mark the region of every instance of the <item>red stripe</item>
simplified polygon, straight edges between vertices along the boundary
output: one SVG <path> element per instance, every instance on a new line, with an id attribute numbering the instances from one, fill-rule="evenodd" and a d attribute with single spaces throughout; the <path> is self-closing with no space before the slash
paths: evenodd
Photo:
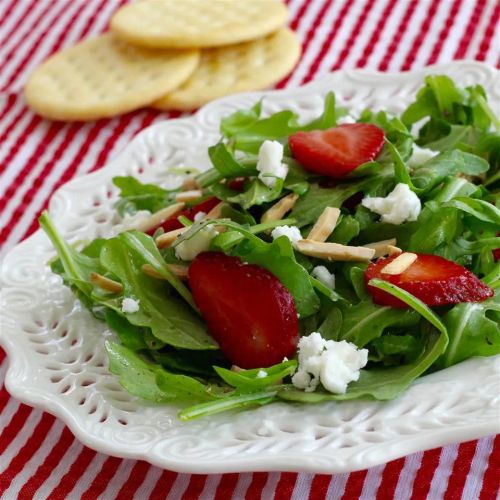
<path id="1" fill-rule="evenodd" d="M 420 467 L 415 476 L 411 499 L 414 500 L 419 500 L 427 498 L 431 483 L 435 472 L 439 464 L 442 448 L 438 448 L 432 450 L 426 451 L 423 455 Z"/>
<path id="2" fill-rule="evenodd" d="M 461 499 L 464 486 L 471 467 L 472 460 L 475 454 L 478 442 L 476 441 L 473 441 L 464 443 L 459 446 L 456 459 L 448 481 L 448 487 L 444 497 L 445 500 L 457 500 Z"/>
<path id="3" fill-rule="evenodd" d="M 491 41 L 493 37 L 495 30 L 500 18 L 500 1 L 497 1 L 493 12 L 491 15 L 487 26 L 477 52 L 475 58 L 480 61 L 484 61 L 490 46 Z"/>
<path id="4" fill-rule="evenodd" d="M 245 499 L 252 500 L 256 498 L 260 498 L 262 494 L 262 491 L 268 479 L 269 474 L 265 472 L 257 472 L 253 473 L 251 482 L 246 492 Z"/>
<path id="5" fill-rule="evenodd" d="M 309 500 L 321 500 L 326 498 L 327 493 L 330 483 L 334 476 L 323 474 L 319 474 L 314 476 L 314 478 L 312 482 L 309 496 Z"/>
<path id="6" fill-rule="evenodd" d="M 355 499 L 359 497 L 362 491 L 367 473 L 367 470 L 364 470 L 351 473 L 348 478 L 342 498 L 342 500 L 351 500 Z"/>
<path id="7" fill-rule="evenodd" d="M 15 6 L 17 6 L 17 4 L 15 1 L 11 1 L 7 8 L 1 15 L 3 19 L 7 19 L 8 17 L 12 12 Z M 4 42 L 4 38 L 0 41 L 3 43 Z"/>
<path id="8" fill-rule="evenodd" d="M 308 71 L 307 75 L 303 79 L 301 83 L 304 83 L 312 79 L 316 73 L 322 60 L 330 49 L 333 42 L 336 38 L 338 33 L 342 26 L 354 2 L 351 0 L 346 0 L 342 6 L 341 9 L 332 25 L 331 29 L 323 43 Z"/>
<path id="9" fill-rule="evenodd" d="M 414 13 L 418 4 L 416 0 L 409 1 L 406 9 L 401 17 L 401 21 L 393 34 L 391 42 L 387 48 L 378 67 L 378 71 L 387 71 L 390 63 L 401 41 L 407 30 Z"/>
<path id="10" fill-rule="evenodd" d="M 30 479 L 26 482 L 19 492 L 18 498 L 34 498 L 37 491 L 41 485 L 49 476 L 61 460 L 74 439 L 73 435 L 69 429 L 65 427 L 57 443 L 47 456 L 43 462 L 32 474 Z"/>
<path id="11" fill-rule="evenodd" d="M 56 487 L 50 494 L 50 500 L 65 500 L 70 497 L 68 495 L 74 487 L 76 483 L 86 471 L 93 458 L 96 457 L 97 453 L 89 448 L 84 447 L 67 472 L 60 478 L 59 483 Z"/>
<path id="12" fill-rule="evenodd" d="M 4 118 L 9 112 L 12 108 L 14 104 L 16 101 L 16 94 L 7 94 L 7 99 L 4 101 L 2 110 L 0 114 L 0 120 Z M 2 138 L 5 133 L 5 131 L 3 135 L 2 133 Z"/>
<path id="13" fill-rule="evenodd" d="M 132 498 L 139 487 L 143 482 L 146 475 L 151 467 L 151 465 L 144 461 L 138 461 L 134 466 L 131 471 L 127 480 L 123 484 L 121 488 L 117 493 L 116 498 Z"/>
<path id="14" fill-rule="evenodd" d="M 4 385 L 3 384 L 0 390 L 0 414 L 2 413 L 8 402 L 10 398 L 10 395 L 7 391 Z M 2 433 L 2 440 L 4 436 Z M 2 379 L 2 385 L 4 381 Z"/>
<path id="15" fill-rule="evenodd" d="M 367 62 L 371 55 L 378 42 L 388 20 L 398 0 L 389 0 L 386 5 L 377 22 L 376 27 L 366 45 L 360 57 L 356 63 L 356 67 L 359 68 L 366 66 Z"/>
<path id="16" fill-rule="evenodd" d="M 348 56 L 356 41 L 356 38 L 359 36 L 369 14 L 373 7 L 375 0 L 368 0 L 361 13 L 358 17 L 349 37 L 345 43 L 343 48 L 335 63 L 333 65 L 331 69 L 333 70 L 337 70 L 341 68 L 345 60 Z"/>
<path id="17" fill-rule="evenodd" d="M 302 19 L 305 13 L 311 2 L 311 0 L 305 0 L 300 7 L 295 16 L 291 21 L 289 25 L 291 29 L 295 31 L 299 25 L 300 19 Z"/>
<path id="18" fill-rule="evenodd" d="M 178 476 L 178 474 L 172 471 L 164 470 L 162 474 L 158 480 L 148 500 L 164 500 L 167 494 L 171 489 L 175 481 Z"/>
<path id="19" fill-rule="evenodd" d="M 483 482 L 479 500 L 490 500 L 498 497 L 500 486 L 500 435 L 496 435 L 489 459 L 487 468 L 483 476 Z"/>
<path id="20" fill-rule="evenodd" d="M 23 404 L 21 404 L 14 415 L 12 417 L 8 425 L 4 429 L 2 433 L 2 438 L 0 441 L 0 457 L 22 428 L 25 422 L 32 410 L 31 408 Z"/>
<path id="21" fill-rule="evenodd" d="M 400 458 L 400 459 L 392 461 L 386 464 L 383 471 L 381 481 L 376 495 L 377 500 L 384 500 L 388 498 L 394 498 L 395 491 L 405 462 L 405 458 Z"/>
<path id="22" fill-rule="evenodd" d="M 41 419 L 22 448 L 16 456 L 11 462 L 1 476 L 0 487 L 0 496 L 8 488 L 15 477 L 22 469 L 26 463 L 41 445 L 47 434 L 50 430 L 55 420 L 55 419 L 51 414 L 44 413 Z"/>
<path id="23" fill-rule="evenodd" d="M 110 457 L 105 460 L 99 473 L 97 474 L 89 488 L 82 494 L 81 500 L 92 500 L 97 498 L 105 489 L 108 485 L 122 461 L 123 460 L 115 457 Z"/>
<path id="24" fill-rule="evenodd" d="M 462 4 L 462 0 L 455 0 L 453 3 L 448 15 L 440 32 L 439 33 L 437 42 L 433 46 L 431 54 L 428 59 L 426 65 L 434 64 L 437 60 L 442 50 L 444 44 L 449 35 L 450 31 L 454 24 L 458 13 Z"/>
<path id="25" fill-rule="evenodd" d="M 298 473 L 288 473 L 284 472 L 280 474 L 280 478 L 277 484 L 275 493 L 274 500 L 287 500 L 291 498 L 298 477 Z"/>
<path id="26" fill-rule="evenodd" d="M 439 4 L 439 0 L 431 0 L 429 8 L 411 44 L 401 68 L 404 71 L 410 70 L 414 62 L 424 40 L 428 33 L 431 24 L 437 11 Z"/>
<path id="27" fill-rule="evenodd" d="M 475 27 L 480 23 L 480 19 L 484 12 L 486 3 L 486 0 L 477 0 L 474 7 L 473 11 L 470 17 L 465 29 L 460 38 L 460 42 L 453 56 L 453 59 L 463 59 L 465 56 L 475 33 Z"/>
<path id="28" fill-rule="evenodd" d="M 217 488 L 214 496 L 214 500 L 225 500 L 231 496 L 234 491 L 239 478 L 239 474 L 235 473 L 229 474 L 224 474 L 221 479 Z"/>
<path id="29" fill-rule="evenodd" d="M 188 486 L 182 497 L 182 500 L 197 500 L 200 496 L 201 492 L 202 492 L 205 485 L 207 479 L 207 475 L 198 474 L 194 474 L 190 476 L 190 477 Z"/>

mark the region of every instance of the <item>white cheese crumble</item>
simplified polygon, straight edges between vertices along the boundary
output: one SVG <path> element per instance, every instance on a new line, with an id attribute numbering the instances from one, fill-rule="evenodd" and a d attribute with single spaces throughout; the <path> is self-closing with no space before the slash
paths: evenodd
<path id="1" fill-rule="evenodd" d="M 358 381 L 360 374 L 360 369 L 366 365 L 368 360 L 368 349 L 359 349 L 353 344 L 346 341 L 338 342 L 324 339 L 319 332 L 314 332 L 309 335 L 301 338 L 298 345 L 298 355 L 299 367 L 291 379 L 294 386 L 307 392 L 311 392 L 315 390 L 320 382 L 327 391 L 338 394 L 345 394 L 348 385 L 351 381 Z"/>
<path id="2" fill-rule="evenodd" d="M 421 165 L 425 163 L 432 158 L 440 153 L 431 149 L 426 148 L 422 148 L 415 144 L 413 146 L 412 155 L 407 163 L 411 168 L 416 167 Z"/>
<path id="3" fill-rule="evenodd" d="M 206 226 L 189 238 L 179 243 L 175 248 L 175 254 L 178 259 L 185 261 L 191 261 L 200 253 L 209 250 L 211 240 L 219 233 L 211 226 Z"/>
<path id="4" fill-rule="evenodd" d="M 356 123 L 356 119 L 352 116 L 350 115 L 346 115 L 337 119 L 337 125 L 346 124 L 352 124 Z"/>
<path id="5" fill-rule="evenodd" d="M 303 239 L 301 234 L 299 228 L 295 226 L 290 226 L 284 225 L 276 227 L 272 230 L 271 235 L 274 240 L 282 236 L 286 236 L 292 244 L 293 248 L 297 248 L 297 242 Z"/>
<path id="6" fill-rule="evenodd" d="M 406 221 L 416 221 L 421 211 L 421 202 L 417 195 L 404 183 L 399 183 L 387 197 L 367 197 L 362 200 L 362 205 L 381 216 L 381 221 L 393 224 L 398 225 Z"/>
<path id="7" fill-rule="evenodd" d="M 335 289 L 335 276 L 324 266 L 317 266 L 313 268 L 312 273 L 313 277 L 317 278 L 318 280 L 326 286 L 331 289 Z"/>
<path id="8" fill-rule="evenodd" d="M 283 156 L 283 145 L 277 141 L 265 140 L 259 149 L 258 160 L 256 168 L 259 172 L 258 178 L 267 186 L 270 188 L 274 187 L 277 178 L 285 179 L 288 173 L 288 166 L 282 162 Z"/>
<path id="9" fill-rule="evenodd" d="M 267 373 L 263 370 L 259 370 L 256 375 L 256 378 L 263 378 L 267 377 Z"/>
<path id="10" fill-rule="evenodd" d="M 200 210 L 200 212 L 196 213 L 193 219 L 194 222 L 197 222 L 203 220 L 203 218 L 208 214 Z"/>
<path id="11" fill-rule="evenodd" d="M 123 298 L 122 303 L 122 307 L 121 309 L 123 313 L 134 313 L 138 311 L 139 311 L 139 300 L 137 300 L 130 298 Z"/>

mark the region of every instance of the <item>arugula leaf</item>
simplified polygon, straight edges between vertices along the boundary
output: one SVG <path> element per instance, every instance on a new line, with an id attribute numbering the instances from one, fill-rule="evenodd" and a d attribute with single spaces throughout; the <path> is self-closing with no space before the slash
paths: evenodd
<path id="1" fill-rule="evenodd" d="M 422 346 L 415 336 L 411 335 L 397 335 L 387 334 L 372 341 L 368 346 L 370 353 L 370 359 L 376 361 L 382 361 L 384 366 L 405 364 L 405 362 L 412 361 L 420 354 Z"/>
<path id="2" fill-rule="evenodd" d="M 160 351 L 150 352 L 155 361 L 161 365 L 169 371 L 176 372 L 185 372 L 207 377 L 212 377 L 216 375 L 213 365 L 223 365 L 229 367 L 230 363 L 228 361 L 220 351 L 198 351 L 167 348 L 165 348 Z"/>
<path id="3" fill-rule="evenodd" d="M 133 351 L 139 351 L 149 348 L 144 338 L 144 333 L 146 329 L 141 327 L 138 327 L 130 323 L 125 316 L 111 309 L 107 309 L 105 313 L 105 320 L 108 325 L 118 336 L 122 344 Z"/>
<path id="4" fill-rule="evenodd" d="M 441 206 L 456 208 L 472 216 L 481 221 L 493 224 L 500 228 L 500 210 L 492 204 L 479 199 L 457 197 Z"/>
<path id="5" fill-rule="evenodd" d="M 253 206 L 271 202 L 281 197 L 282 190 L 284 184 L 282 179 L 276 179 L 274 187 L 270 188 L 267 186 L 259 179 L 254 179 L 247 190 L 243 192 L 227 198 L 227 201 L 239 204 L 244 209 L 248 209 Z"/>
<path id="6" fill-rule="evenodd" d="M 168 195 L 169 191 L 152 184 L 143 184 L 135 178 L 130 176 L 118 176 L 113 178 L 113 182 L 120 190 L 120 199 L 115 205 L 116 209 L 122 217 L 127 213 L 133 214 L 140 210 L 147 210 L 151 212 L 156 212 L 167 205 Z"/>
<path id="7" fill-rule="evenodd" d="M 166 343 L 176 347 L 196 350 L 211 349 L 216 349 L 217 345 L 208 333 L 202 320 L 180 300 L 170 294 L 165 282 L 145 275 L 141 269 L 146 260 L 140 250 L 132 246 L 126 244 L 127 233 L 123 233 L 119 236 L 106 241 L 101 252 L 101 263 L 110 271 L 121 280 L 124 287 L 124 295 L 139 301 L 140 305 L 139 311 L 125 315 L 129 322 L 136 326 L 150 328 L 154 336 Z"/>
<path id="8" fill-rule="evenodd" d="M 443 322 L 447 328 L 450 339 L 448 348 L 439 362 L 440 367 L 447 367 L 474 356 L 488 356 L 500 354 L 500 293 L 497 291 L 494 297 L 479 303 L 462 303 L 455 306 L 443 316 Z"/>

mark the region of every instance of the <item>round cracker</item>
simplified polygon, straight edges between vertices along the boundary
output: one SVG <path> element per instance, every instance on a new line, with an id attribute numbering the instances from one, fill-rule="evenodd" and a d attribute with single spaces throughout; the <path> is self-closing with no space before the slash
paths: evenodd
<path id="1" fill-rule="evenodd" d="M 176 88 L 192 74 L 199 62 L 199 50 L 149 50 L 128 45 L 110 34 L 95 37 L 56 54 L 40 66 L 30 77 L 25 88 L 25 97 L 28 104 L 33 110 L 45 117 L 58 120 L 89 120 L 112 116 L 130 111 L 148 105 L 163 94 L 165 86 L 172 90 Z"/>
<path id="2" fill-rule="evenodd" d="M 129 42 L 140 46 L 161 48 L 168 47 L 214 47 L 248 41 L 268 35 L 286 24 L 288 15 L 287 7 L 279 0 L 147 0 L 122 7 L 114 14 L 109 28 L 118 36 Z"/>
<path id="3" fill-rule="evenodd" d="M 207 49 L 202 52 L 200 63 L 195 71 L 187 81 L 178 88 L 153 103 L 153 107 L 162 109 L 193 110 L 214 99 L 233 93 L 258 90 L 266 88 L 279 81 L 289 73 L 293 68 L 300 56 L 301 47 L 294 33 L 288 29 L 282 29 L 265 38 L 232 46 L 213 49 Z"/>

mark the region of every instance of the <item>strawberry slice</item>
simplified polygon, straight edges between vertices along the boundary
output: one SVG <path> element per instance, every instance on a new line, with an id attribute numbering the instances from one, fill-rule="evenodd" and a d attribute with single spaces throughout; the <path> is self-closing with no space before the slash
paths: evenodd
<path id="1" fill-rule="evenodd" d="M 194 221 L 195 214 L 202 212 L 207 213 L 221 201 L 215 197 L 210 197 L 202 202 L 184 210 L 173 216 L 167 219 L 161 224 L 150 230 L 146 233 L 152 236 L 158 228 L 162 227 L 165 232 L 168 232 L 183 227 L 183 223 L 179 222 L 178 217 L 183 216 L 187 217 L 190 221 Z"/>
<path id="2" fill-rule="evenodd" d="M 276 277 L 265 269 L 257 265 L 245 264 L 238 258 L 229 256 L 219 252 L 203 252 L 194 259 L 189 268 L 188 279 L 194 300 L 207 324 L 211 334 L 219 344 L 222 351 L 234 365 L 245 368 L 267 367 L 282 361 L 285 356 L 290 357 L 294 355 L 298 341 L 298 319 L 292 295 Z"/>
<path id="3" fill-rule="evenodd" d="M 362 164 L 375 159 L 379 155 L 384 143 L 384 131 L 373 124 L 363 123 L 354 124 L 345 124 L 322 131 L 300 132 L 290 135 L 288 141 L 293 157 L 308 170 L 334 178 L 340 178 L 346 175 Z"/>
<path id="4" fill-rule="evenodd" d="M 398 255 L 380 259 L 376 263 L 371 263 L 365 271 L 365 279 L 366 285 L 374 277 L 391 283 L 407 291 L 430 306 L 440 306 L 465 302 L 481 302 L 494 294 L 493 290 L 479 280 L 475 275 L 465 268 L 451 261 L 439 256 L 426 254 L 417 254 L 417 259 L 404 271 L 400 274 L 393 275 L 382 272 L 385 266 L 395 259 Z M 377 288 L 367 285 L 368 290 L 376 304 L 395 307 L 408 307 L 403 302 L 389 294 Z"/>

